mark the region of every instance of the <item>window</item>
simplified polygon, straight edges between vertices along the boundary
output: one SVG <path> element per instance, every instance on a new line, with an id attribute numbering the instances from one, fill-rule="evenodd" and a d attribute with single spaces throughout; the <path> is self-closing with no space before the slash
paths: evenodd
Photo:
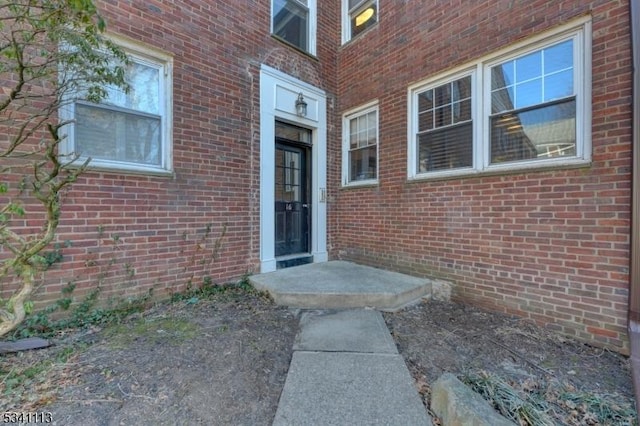
<path id="1" fill-rule="evenodd" d="M 560 157 L 571 157 L 576 155 L 576 93 L 574 89 L 574 39 L 569 39 L 498 64 L 489 67 L 491 81 L 490 150 L 490 163 L 494 164 L 524 160 Z"/>
<path id="2" fill-rule="evenodd" d="M 343 0 L 342 4 L 343 12 L 343 43 L 345 43 L 375 24 L 378 20 L 378 4 L 377 0 Z"/>
<path id="3" fill-rule="evenodd" d="M 133 51 L 128 42 L 123 46 L 131 61 L 126 71 L 126 79 L 131 88 L 127 94 L 115 87 L 107 88 L 107 97 L 99 104 L 82 101 L 75 101 L 68 110 L 61 112 L 61 116 L 71 118 L 75 121 L 69 126 L 66 144 L 62 148 L 63 154 L 75 154 L 80 156 L 80 160 L 91 158 L 90 166 L 94 167 L 147 172 L 170 171 L 171 144 L 170 125 L 171 115 L 171 62 L 168 56 L 151 56 L 140 51 Z"/>
<path id="4" fill-rule="evenodd" d="M 472 100 L 472 76 L 466 76 L 422 91 L 417 93 L 418 121 L 418 131 L 416 137 L 418 160 L 417 168 L 419 173 L 472 166 L 472 116 L 471 112 Z"/>
<path id="5" fill-rule="evenodd" d="M 446 176 L 485 171 L 559 165 L 581 164 L 590 161 L 590 104 L 589 55 L 589 21 L 580 26 L 533 42 L 479 61 L 453 73 L 409 88 L 409 178 Z"/>
<path id="6" fill-rule="evenodd" d="M 272 34 L 300 49 L 311 54 L 315 54 L 315 24 L 316 16 L 315 5 L 316 0 L 273 0 L 272 5 Z"/>
<path id="7" fill-rule="evenodd" d="M 351 112 L 346 113 L 343 118 L 343 181 L 345 185 L 356 184 L 369 184 L 377 182 L 378 174 L 378 108 L 377 103 L 372 103 Z"/>

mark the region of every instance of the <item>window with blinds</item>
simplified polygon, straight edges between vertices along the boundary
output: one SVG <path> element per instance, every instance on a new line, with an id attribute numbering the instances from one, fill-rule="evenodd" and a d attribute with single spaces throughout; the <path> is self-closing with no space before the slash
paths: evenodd
<path id="1" fill-rule="evenodd" d="M 132 46 L 128 43 L 123 48 L 127 52 L 129 60 L 125 76 L 130 88 L 127 92 L 115 87 L 106 87 L 107 95 L 100 104 L 76 100 L 71 106 L 70 111 L 61 111 L 61 116 L 70 120 L 67 137 L 61 153 L 78 157 L 80 161 L 91 159 L 90 166 L 94 167 L 149 172 L 171 170 L 171 164 L 171 74 L 170 57 L 158 54 L 154 57 L 145 52 L 132 50 Z"/>
<path id="2" fill-rule="evenodd" d="M 590 74 L 591 20 L 587 17 L 535 37 L 531 42 L 522 41 L 509 51 L 505 49 L 477 60 L 446 74 L 434 76 L 409 88 L 408 178 L 435 178 L 473 174 L 477 172 L 528 169 L 548 167 L 583 165 L 591 161 L 590 106 L 591 99 Z"/>
<path id="3" fill-rule="evenodd" d="M 346 114 L 343 118 L 344 135 L 343 140 L 343 181 L 345 185 L 376 182 L 378 177 L 378 106 L 374 102 Z"/>
<path id="4" fill-rule="evenodd" d="M 471 106 L 472 98 L 471 75 L 458 79 L 417 93 L 418 105 L 418 131 L 416 136 L 417 150 L 417 169 L 420 173 L 448 169 L 472 167 L 473 137 Z"/>

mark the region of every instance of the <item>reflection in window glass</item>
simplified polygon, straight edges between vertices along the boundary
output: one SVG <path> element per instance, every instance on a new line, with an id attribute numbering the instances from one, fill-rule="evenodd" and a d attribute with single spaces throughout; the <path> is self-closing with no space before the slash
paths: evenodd
<path id="1" fill-rule="evenodd" d="M 306 0 L 273 0 L 273 34 L 303 50 L 309 51 L 308 40 L 309 11 Z"/>
<path id="2" fill-rule="evenodd" d="M 491 148 L 491 164 L 558 157 L 571 157 L 576 155 L 576 105 L 573 76 L 573 40 L 568 40 L 491 67 L 491 107 L 492 114 L 490 118 Z"/>
<path id="3" fill-rule="evenodd" d="M 493 116 L 491 120 L 491 164 L 526 160 L 561 157 L 571 157 L 576 155 L 576 129 L 575 125 L 576 103 L 574 99 L 560 103 L 555 103 L 544 107 Z"/>
<path id="4" fill-rule="evenodd" d="M 491 67 L 492 107 L 493 114 L 525 107 L 574 95 L 573 68 L 573 40 L 568 40 L 550 47 L 538 50 L 523 57 L 514 59 L 495 66 Z"/>

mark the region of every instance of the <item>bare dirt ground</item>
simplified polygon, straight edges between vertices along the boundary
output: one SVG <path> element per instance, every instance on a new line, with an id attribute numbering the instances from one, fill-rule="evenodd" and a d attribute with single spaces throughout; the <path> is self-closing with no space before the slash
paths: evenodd
<path id="1" fill-rule="evenodd" d="M 50 348 L 0 356 L 0 406 L 3 410 L 51 412 L 56 425 L 115 425 L 162 424 L 268 425 L 272 422 L 291 358 L 293 341 L 298 328 L 298 320 L 290 310 L 274 306 L 266 297 L 242 291 L 232 291 L 202 300 L 195 298 L 158 306 L 115 325 L 85 330 L 68 331 L 54 339 L 56 344 Z M 505 380 L 534 387 L 548 380 L 565 381 L 582 390 L 615 395 L 619 404 L 632 403 L 633 393 L 628 360 L 623 356 L 566 339 L 527 322 L 452 303 L 428 302 L 385 317 L 389 328 L 416 381 L 417 387 L 428 405 L 431 384 L 443 371 L 461 375 L 469 371 L 485 370 L 496 373 Z M 627 424 L 623 423 L 590 423 L 578 414 L 568 414 L 566 424 Z"/>
<path id="2" fill-rule="evenodd" d="M 589 346 L 540 327 L 528 321 L 486 311 L 460 304 L 431 301 L 393 314 L 384 314 L 387 325 L 416 382 L 426 406 L 429 406 L 431 384 L 445 371 L 457 376 L 474 375 L 485 372 L 499 378 L 523 394 L 541 395 L 548 404 L 549 413 L 556 424 L 584 425 L 593 424 L 636 424 L 630 364 L 628 358 L 604 349 Z M 611 408 L 624 408 L 632 415 L 613 416 Z M 593 407 L 606 402 L 613 402 L 607 407 Z M 601 418 L 607 413 L 610 418 Z"/>

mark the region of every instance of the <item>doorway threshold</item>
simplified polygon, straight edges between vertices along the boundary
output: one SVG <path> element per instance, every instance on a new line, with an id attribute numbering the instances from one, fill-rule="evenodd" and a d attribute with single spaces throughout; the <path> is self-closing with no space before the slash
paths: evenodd
<path id="1" fill-rule="evenodd" d="M 276 269 L 281 269 L 313 263 L 313 255 L 306 253 L 297 253 L 292 255 L 282 256 L 276 257 Z"/>

